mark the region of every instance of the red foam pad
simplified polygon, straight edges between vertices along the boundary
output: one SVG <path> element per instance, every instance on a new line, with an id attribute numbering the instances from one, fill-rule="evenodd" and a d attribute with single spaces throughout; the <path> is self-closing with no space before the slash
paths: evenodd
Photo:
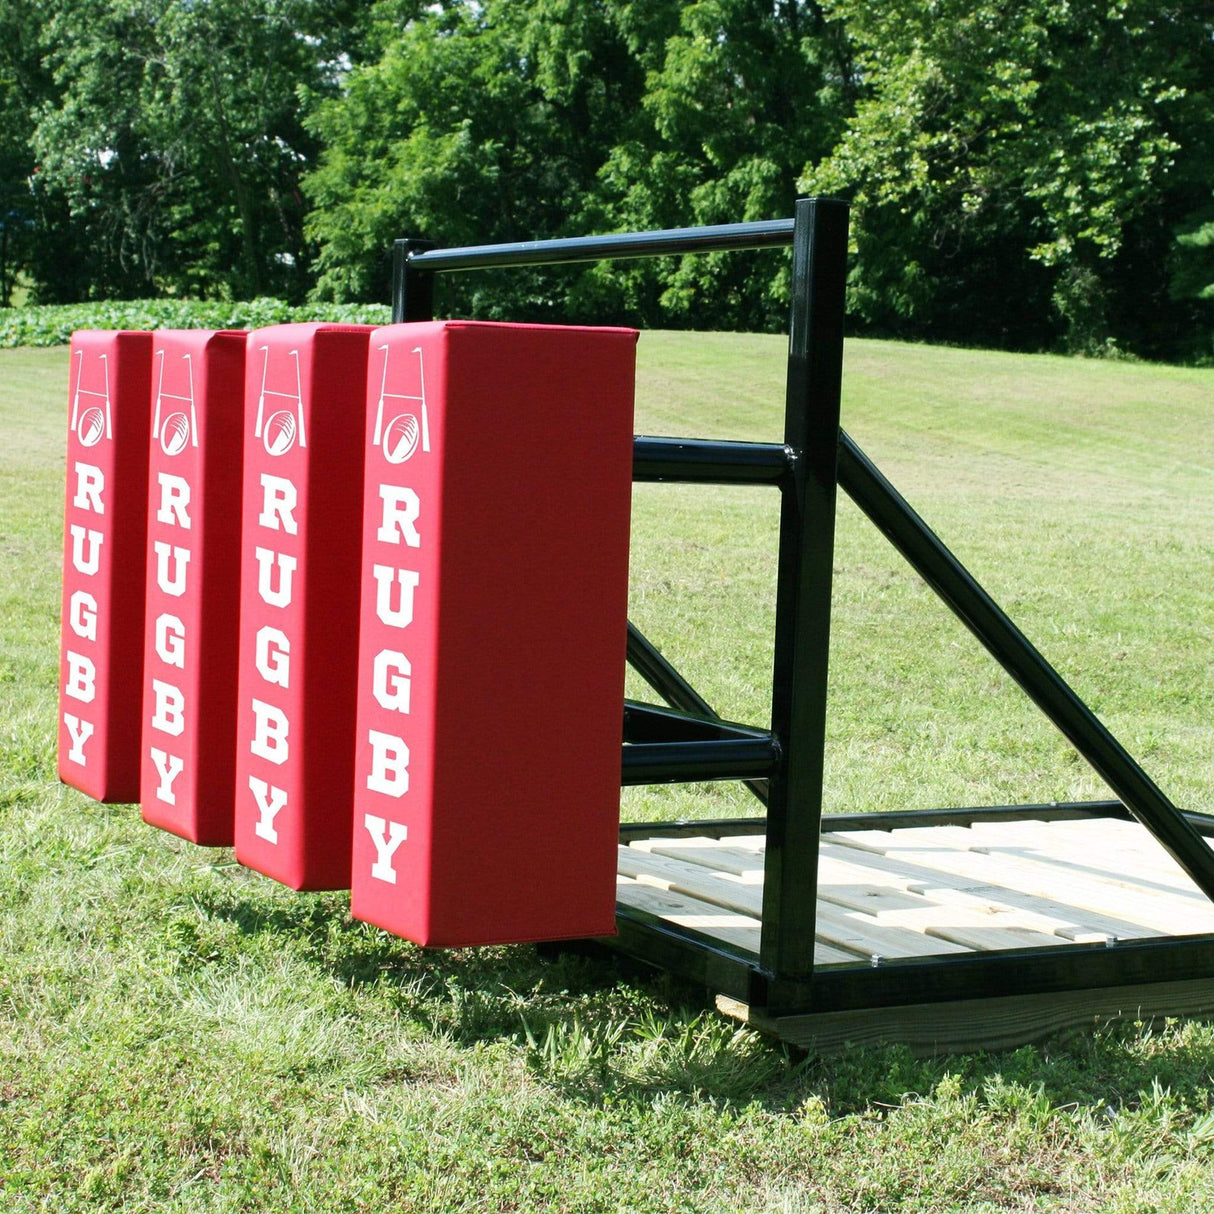
<path id="1" fill-rule="evenodd" d="M 203 845 L 221 846 L 233 843 L 241 475 L 245 332 L 161 331 L 154 335 L 152 370 L 152 427 L 149 462 L 141 800 L 144 820 Z"/>
<path id="2" fill-rule="evenodd" d="M 632 440 L 635 331 L 447 322 L 392 326 L 374 332 L 367 389 L 368 445 L 364 516 L 352 906 L 355 915 L 424 945 L 455 946 L 613 934 L 621 752 Z"/>
<path id="3" fill-rule="evenodd" d="M 144 595 L 143 582 L 147 495 L 150 366 L 152 339 L 150 333 L 85 331 L 74 333 L 71 344 L 58 747 L 59 778 L 101 802 L 134 802 L 139 796 L 140 743 L 139 730 L 142 667 Z"/>
<path id="4" fill-rule="evenodd" d="M 272 327 L 250 333 L 246 360 L 235 842 L 238 860 L 297 889 L 349 888 L 359 561 L 363 474 L 362 425 L 369 327 L 305 324 Z"/>

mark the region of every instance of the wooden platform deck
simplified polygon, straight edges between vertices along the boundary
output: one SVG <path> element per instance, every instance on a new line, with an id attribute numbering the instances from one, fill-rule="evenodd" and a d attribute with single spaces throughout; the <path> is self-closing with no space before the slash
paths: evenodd
<path id="1" fill-rule="evenodd" d="M 1112 819 L 1008 821 L 889 830 L 855 830 L 823 833 L 820 853 L 815 964 L 824 967 L 953 954 L 1214 933 L 1214 907 L 1142 825 Z M 758 953 L 763 887 L 763 835 L 725 837 L 646 838 L 619 848 L 617 901 L 749 952 Z M 870 1024 L 853 1014 L 832 1018 L 831 1032 L 923 1044 L 953 1037 L 923 1006 L 877 1013 Z M 1110 1016 L 1106 1003 L 1135 1011 L 1133 993 L 1108 991 L 1103 1003 L 1089 992 L 1039 1001 L 1043 1030 L 1082 1020 L 1088 1011 Z M 1214 1005 L 1214 982 L 1187 991 L 1167 990 L 1177 1014 Z M 797 1016 L 798 1030 L 764 1024 L 788 1039 L 823 1045 L 827 1021 Z M 1009 1041 L 1032 1039 L 1022 1016 L 1013 1015 L 1002 1031 Z M 992 1032 L 998 1030 L 997 1008 L 984 1010 Z M 944 1011 L 944 1022 L 966 1016 L 956 1005 Z M 746 1019 L 746 1007 L 729 1003 L 727 1010 Z"/>
<path id="2" fill-rule="evenodd" d="M 942 827 L 824 833 L 821 844 L 815 959 L 824 965 L 980 951 L 1214 932 L 1214 908 L 1149 833 L 1135 822 L 1102 820 L 1022 821 Z M 618 901 L 752 952 L 758 952 L 763 880 L 763 836 L 648 838 L 619 848 Z"/>

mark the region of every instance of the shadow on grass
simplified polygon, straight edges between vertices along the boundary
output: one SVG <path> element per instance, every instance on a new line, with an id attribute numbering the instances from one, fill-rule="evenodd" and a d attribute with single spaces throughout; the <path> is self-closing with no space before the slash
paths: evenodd
<path id="1" fill-rule="evenodd" d="M 242 890 L 211 890 L 196 895 L 197 909 L 248 936 L 273 940 L 344 987 L 372 991 L 425 1031 L 463 1048 L 496 1041 L 521 1049 L 533 1073 L 572 1099 L 598 1104 L 607 1098 L 648 1102 L 659 1092 L 787 1111 L 817 1098 L 831 1116 L 870 1115 L 937 1091 L 945 1080 L 958 1095 L 989 1103 L 995 1090 L 1021 1089 L 1046 1110 L 1076 1108 L 1117 1111 L 1138 1106 L 1159 1085 L 1183 1106 L 1205 1107 L 1214 1070 L 1214 1025 L 1159 1022 L 1154 1026 L 1126 1023 L 1061 1034 L 1043 1043 L 1000 1052 L 917 1057 L 901 1046 L 855 1048 L 825 1056 L 807 1056 L 742 1028 L 713 1010 L 709 991 L 595 947 L 502 946 L 479 949 L 426 950 L 350 918 L 340 895 L 242 896 Z"/>

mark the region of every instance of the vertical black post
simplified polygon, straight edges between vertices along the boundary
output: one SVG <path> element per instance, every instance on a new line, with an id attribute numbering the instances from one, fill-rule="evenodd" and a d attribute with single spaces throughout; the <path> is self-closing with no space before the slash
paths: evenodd
<path id="1" fill-rule="evenodd" d="M 435 248 L 434 242 L 416 239 L 396 239 L 393 246 L 392 285 L 392 322 L 421 321 L 433 319 L 434 273 L 410 269 L 409 260 L 411 254 Z"/>
<path id="2" fill-rule="evenodd" d="M 804 1010 L 813 967 L 819 837 L 821 821 L 832 573 L 834 544 L 848 216 L 847 204 L 836 199 L 800 199 L 795 208 L 792 293 L 784 441 L 794 454 L 792 475 L 784 484 L 781 507 L 771 728 L 782 752 L 769 791 L 760 962 L 770 976 L 767 995 L 769 1011 Z"/>

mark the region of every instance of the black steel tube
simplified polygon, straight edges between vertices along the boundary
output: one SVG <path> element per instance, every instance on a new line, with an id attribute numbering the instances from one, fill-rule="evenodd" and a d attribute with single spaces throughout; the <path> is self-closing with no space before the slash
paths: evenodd
<path id="1" fill-rule="evenodd" d="M 627 661 L 672 707 L 688 713 L 698 714 L 711 719 L 719 719 L 718 714 L 640 631 L 633 623 L 628 621 Z"/>
<path id="2" fill-rule="evenodd" d="M 721 943 L 631 907 L 617 905 L 618 936 L 600 941 L 606 946 L 678 975 L 689 981 L 746 1002 L 757 1004 L 764 986 L 752 960 L 739 955 Z"/>
<path id="3" fill-rule="evenodd" d="M 723 484 L 744 483 L 779 485 L 791 469 L 792 452 L 782 444 L 706 440 L 663 437 L 637 436 L 634 440 L 633 480 L 644 482 L 670 481 Z"/>
<path id="4" fill-rule="evenodd" d="M 690 714 L 696 714 L 712 720 L 722 719 L 711 706 L 639 630 L 633 623 L 628 621 L 627 660 L 646 682 L 674 708 Z M 767 804 L 768 788 L 767 779 L 745 781 L 746 787 L 762 804 Z"/>
<path id="5" fill-rule="evenodd" d="M 933 826 L 967 826 L 977 823 L 1027 820 L 1048 821 L 1102 818 L 1134 820 L 1119 800 L 1090 802 L 1045 803 L 1002 806 L 943 808 L 857 813 L 823 814 L 822 831 L 887 830 Z M 632 822 L 620 824 L 620 838 L 707 836 L 711 838 L 763 834 L 766 823 L 764 818 L 684 820 L 673 822 Z M 1185 815 L 1195 827 L 1214 833 L 1214 818 L 1190 813 Z"/>
<path id="6" fill-rule="evenodd" d="M 433 320 L 433 304 L 434 284 L 433 273 L 415 268 L 412 262 L 414 255 L 434 248 L 434 242 L 420 239 L 397 239 L 393 246 L 392 279 L 392 323 Z"/>
<path id="7" fill-rule="evenodd" d="M 788 246 L 792 241 L 793 219 L 613 234 L 437 249 L 412 255 L 410 261 L 414 268 L 431 272 L 579 262 L 713 251 L 758 249 Z"/>
<path id="8" fill-rule="evenodd" d="M 1207 896 L 1214 901 L 1214 854 L 1200 835 L 1084 703 L 849 437 L 841 432 L 839 448 L 839 482 L 854 501 L 1082 755 L 1130 811 L 1155 836 Z"/>
<path id="9" fill-rule="evenodd" d="M 782 490 L 776 599 L 771 728 L 781 747 L 781 758 L 769 789 L 767 842 L 764 871 L 761 959 L 763 968 L 785 984 L 810 982 L 813 976 L 818 850 L 822 804 L 831 595 L 833 564 L 848 224 L 848 205 L 835 199 L 801 199 L 796 203 L 784 439 L 795 455 L 793 470 Z"/>
<path id="10" fill-rule="evenodd" d="M 773 739 L 734 738 L 700 741 L 643 743 L 622 747 L 622 784 L 627 785 L 706 781 L 767 776 L 777 760 L 778 748 Z"/>

